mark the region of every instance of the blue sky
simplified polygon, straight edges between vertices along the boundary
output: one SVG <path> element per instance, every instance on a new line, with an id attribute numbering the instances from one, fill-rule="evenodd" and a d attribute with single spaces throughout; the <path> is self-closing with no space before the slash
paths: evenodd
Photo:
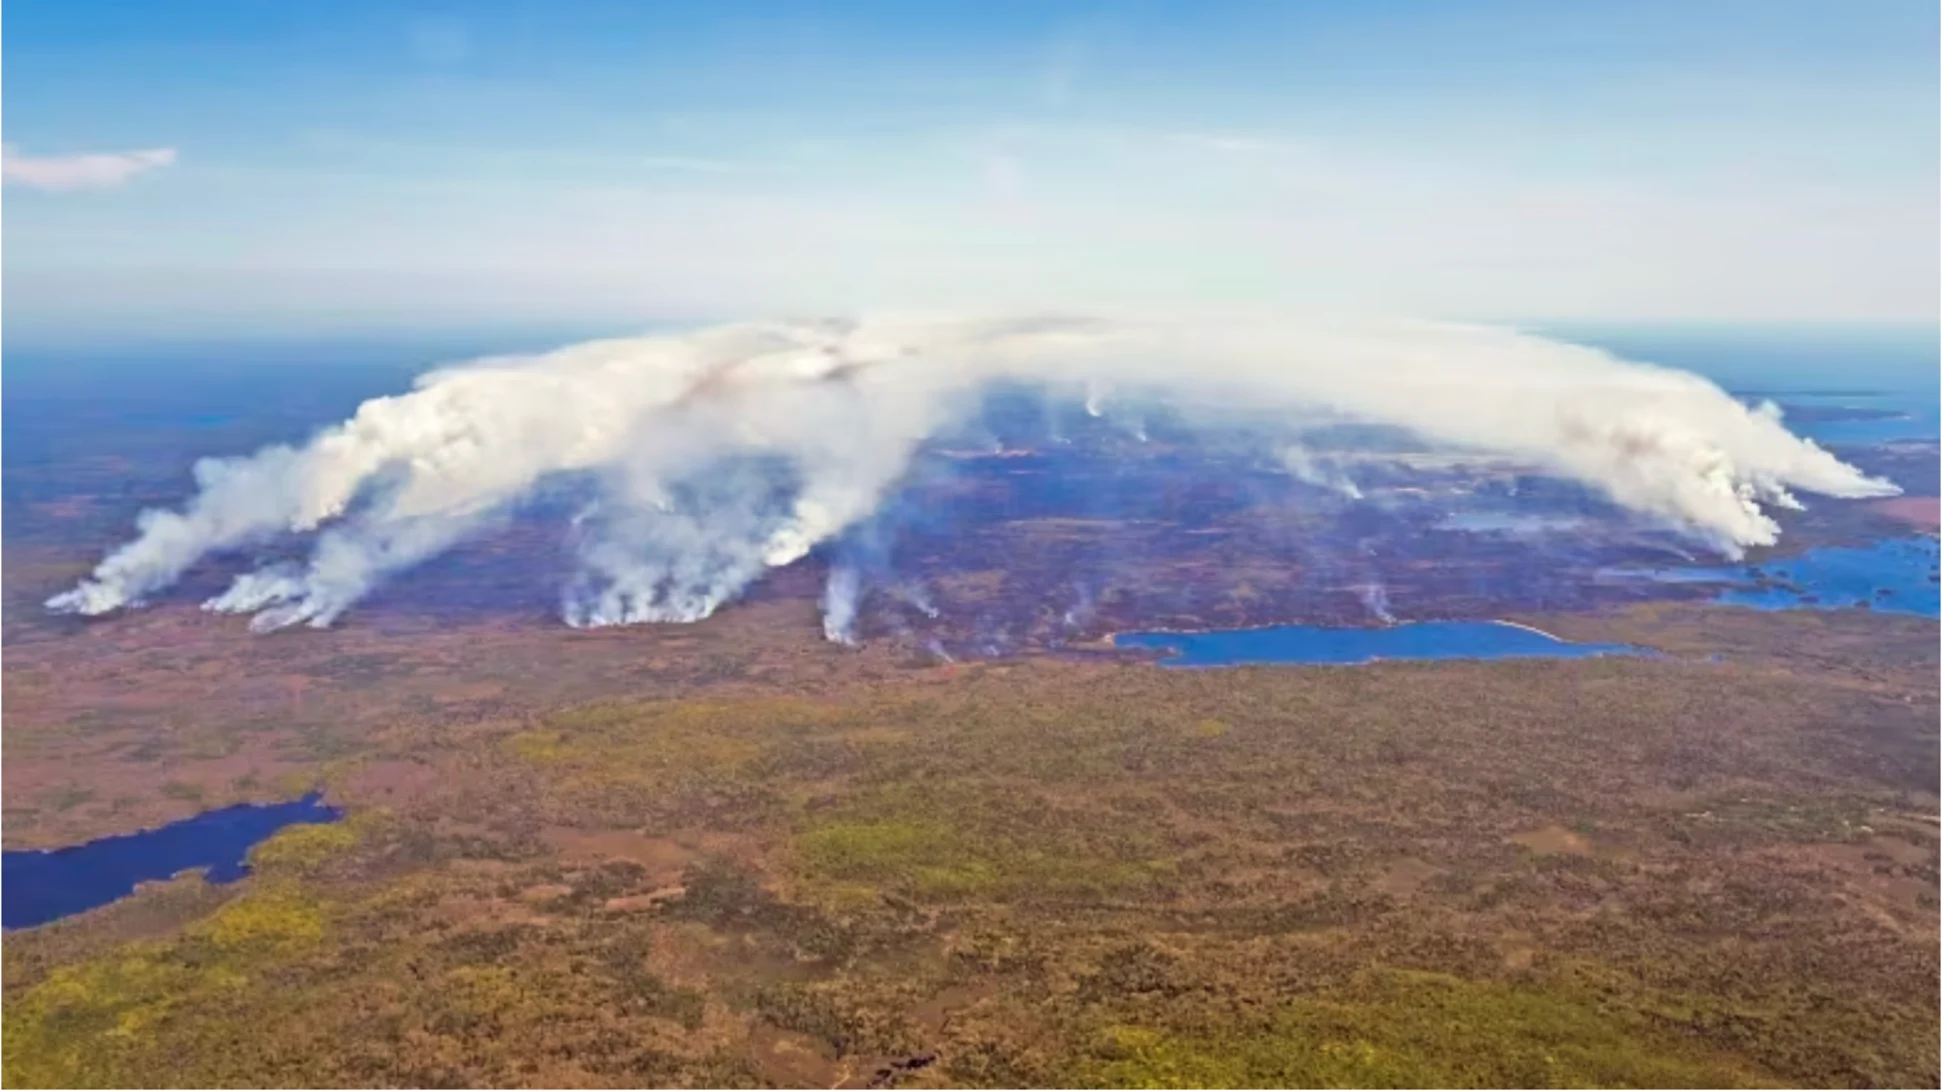
<path id="1" fill-rule="evenodd" d="M 17 331 L 316 330 L 530 322 L 614 323 L 872 308 L 1250 306 L 1528 321 L 1934 321 L 1937 296 L 1937 11 L 1933 2 L 1789 3 L 754 4 L 512 3 L 145 3 L 15 0 L 6 7 L 5 317 Z"/>

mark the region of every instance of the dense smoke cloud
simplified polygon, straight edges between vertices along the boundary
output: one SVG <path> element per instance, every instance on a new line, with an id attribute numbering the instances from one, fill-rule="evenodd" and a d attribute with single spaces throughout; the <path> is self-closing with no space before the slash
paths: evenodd
<path id="1" fill-rule="evenodd" d="M 308 562 L 245 573 L 207 609 L 254 614 L 253 628 L 328 624 L 379 582 L 452 546 L 558 475 L 583 474 L 598 480 L 598 497 L 574 522 L 579 567 L 565 592 L 563 615 L 574 626 L 705 618 L 767 569 L 787 564 L 872 515 L 922 442 L 964 415 L 992 382 L 1044 383 L 1067 391 L 1098 414 L 1122 399 L 1164 399 L 1196 421 L 1324 414 L 1404 428 L 1433 443 L 1509 456 L 1600 489 L 1619 504 L 1681 528 L 1728 556 L 1774 541 L 1779 530 L 1762 505 L 1795 506 L 1790 489 L 1843 497 L 1895 493 L 1782 427 L 1777 410 L 1746 408 L 1705 379 L 1507 330 L 1427 324 L 1340 327 L 1251 322 L 1059 319 L 965 320 L 876 319 L 730 325 L 685 335 L 596 341 L 530 357 L 488 359 L 425 375 L 410 394 L 373 399 L 302 447 L 273 446 L 246 458 L 204 460 L 196 468 L 198 492 L 182 510 L 143 512 L 137 538 L 110 554 L 81 585 L 50 600 L 52 609 L 94 615 L 139 603 L 210 553 L 259 545 L 291 532 L 316 536 Z M 851 638 L 858 576 L 839 572 L 830 587 L 832 639 Z M 1287 468 L 1349 493 L 1354 483 L 1293 444 Z"/>

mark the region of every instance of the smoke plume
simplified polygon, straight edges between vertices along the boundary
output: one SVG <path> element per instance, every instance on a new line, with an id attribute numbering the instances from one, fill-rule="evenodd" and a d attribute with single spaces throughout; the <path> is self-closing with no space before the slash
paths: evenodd
<path id="1" fill-rule="evenodd" d="M 991 383 L 1047 384 L 1108 413 L 1107 399 L 1160 399 L 1202 423 L 1315 413 L 1400 427 L 1442 446 L 1510 456 L 1599 489 L 1618 504 L 1680 528 L 1729 557 L 1774 541 L 1779 529 L 1763 508 L 1796 505 L 1790 489 L 1850 498 L 1896 492 L 1786 430 L 1771 407 L 1750 410 L 1702 378 L 1508 330 L 1431 324 L 1316 326 L 1279 322 L 1033 318 L 1003 320 L 872 319 L 726 325 L 685 335 L 594 341 L 531 357 L 491 358 L 425 375 L 410 393 L 373 399 L 299 448 L 280 446 L 196 465 L 197 492 L 181 509 L 144 511 L 134 539 L 108 555 L 85 581 L 48 601 L 52 609 L 94 616 L 142 602 L 210 554 L 252 548 L 290 534 L 313 536 L 309 560 L 245 573 L 207 609 L 254 614 L 253 627 L 326 626 L 377 584 L 476 533 L 548 480 L 577 474 L 597 482 L 597 498 L 574 522 L 578 572 L 564 590 L 563 616 L 573 626 L 705 618 L 768 569 L 788 564 L 873 514 L 925 439 L 962 417 Z M 840 568 L 830 581 L 831 637 L 851 634 L 857 574 Z M 1341 472 L 1298 453 L 1288 469 L 1351 490 Z"/>
<path id="2" fill-rule="evenodd" d="M 1372 580 L 1356 588 L 1359 599 L 1372 617 L 1386 625 L 1394 624 L 1397 620 L 1389 609 L 1389 601 L 1386 587 L 1378 580 Z"/>
<path id="3" fill-rule="evenodd" d="M 1299 445 L 1290 445 L 1281 450 L 1281 461 L 1290 476 L 1298 480 L 1339 494 L 1351 500 L 1362 499 L 1362 491 L 1342 469 L 1332 461 L 1316 455 Z"/>
<path id="4" fill-rule="evenodd" d="M 854 629 L 861 591 L 861 579 L 856 569 L 846 566 L 832 568 L 828 576 L 822 601 L 824 636 L 830 642 L 848 645 L 858 643 Z"/>

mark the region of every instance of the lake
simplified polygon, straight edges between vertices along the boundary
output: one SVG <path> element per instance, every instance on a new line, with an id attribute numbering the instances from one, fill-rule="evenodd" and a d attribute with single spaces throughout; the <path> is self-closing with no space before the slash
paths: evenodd
<path id="1" fill-rule="evenodd" d="M 138 883 L 168 878 L 188 869 L 205 868 L 210 882 L 232 882 L 248 873 L 246 857 L 252 847 L 287 825 L 337 821 L 343 812 L 322 803 L 320 795 L 313 794 L 298 800 L 264 805 L 239 805 L 208 812 L 155 829 L 106 837 L 62 849 L 10 851 L 0 854 L 0 926 L 11 929 L 37 926 L 110 903 L 132 893 Z"/>
<path id="2" fill-rule="evenodd" d="M 1834 609 L 1864 606 L 1875 611 L 1933 617 L 1942 616 L 1942 587 L 1936 580 L 1940 551 L 1936 537 L 1892 538 L 1857 547 L 1824 547 L 1757 565 L 1728 567 L 1652 568 L 1612 568 L 1599 573 L 1602 579 L 1690 583 L 1715 583 L 1723 585 L 1716 602 L 1762 609 Z"/>
<path id="3" fill-rule="evenodd" d="M 1783 419 L 1790 430 L 1826 445 L 1861 445 L 1903 441 L 1935 440 L 1942 435 L 1942 408 L 1933 396 L 1911 392 L 1827 394 L 1793 393 L 1774 399 L 1793 411 Z M 1856 411 L 1858 415 L 1850 419 L 1811 419 L 1811 409 Z"/>
<path id="4" fill-rule="evenodd" d="M 1355 665 L 1381 660 L 1432 660 L 1534 658 L 1581 658 L 1617 654 L 1635 654 L 1637 650 L 1621 644 L 1575 644 L 1522 625 L 1493 621 L 1432 621 L 1401 624 L 1383 628 L 1336 628 L 1300 625 L 1182 633 L 1142 632 L 1117 634 L 1113 639 L 1115 647 L 1152 649 L 1174 653 L 1158 661 L 1165 667 L 1211 667 L 1253 664 Z"/>

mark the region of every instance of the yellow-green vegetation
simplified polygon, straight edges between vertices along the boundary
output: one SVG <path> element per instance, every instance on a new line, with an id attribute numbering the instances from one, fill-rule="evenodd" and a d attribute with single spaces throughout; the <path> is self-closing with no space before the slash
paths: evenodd
<path id="1" fill-rule="evenodd" d="M 1934 651 L 1883 679 L 1670 660 L 1380 666 L 1358 670 L 1185 672 L 1064 662 L 975 667 L 787 698 L 755 686 L 694 701 L 621 701 L 459 726 L 401 724 L 329 782 L 351 820 L 285 830 L 251 855 L 256 873 L 234 887 L 146 891 L 114 910 L 7 937 L 6 1084 L 625 1086 L 1232 1086 L 1930 1086 L 1938 1077 Z"/>
<path id="2" fill-rule="evenodd" d="M 6 1002 L 4 1010 L 4 1073 L 7 1085 L 27 1087 L 136 1085 L 152 1082 L 153 1064 L 166 1062 L 151 1047 L 166 1030 L 202 1023 L 206 1032 L 222 1025 L 216 1014 L 242 1015 L 235 1002 L 264 976 L 323 940 L 327 930 L 324 911 L 308 892 L 280 884 L 232 900 L 170 941 L 137 943 L 108 956 L 61 969 Z"/>
<path id="3" fill-rule="evenodd" d="M 573 815 L 561 815 L 577 823 L 598 814 L 600 822 L 624 823 L 626 816 L 675 810 L 683 800 L 699 798 L 735 799 L 733 809 L 748 810 L 768 805 L 758 762 L 767 749 L 829 714 L 806 701 L 762 700 L 740 705 L 675 702 L 637 702 L 576 707 L 547 716 L 540 724 L 508 736 L 501 745 L 506 753 L 541 771 L 555 791 L 578 796 Z"/>
<path id="4" fill-rule="evenodd" d="M 223 1007 L 295 959 L 313 953 L 329 934 L 328 894 L 299 880 L 355 850 L 364 836 L 384 820 L 375 811 L 343 824 L 289 826 L 255 848 L 249 858 L 257 874 L 241 895 L 225 901 L 166 940 L 138 942 L 96 958 L 59 967 L 24 990 L 10 991 L 4 1010 L 5 1077 L 9 1086 L 87 1086 L 141 1083 L 146 1045 L 166 1026 Z M 159 895 L 179 900 L 189 890 Z"/>
<path id="5" fill-rule="evenodd" d="M 254 848 L 248 857 L 252 868 L 261 874 L 272 875 L 310 872 L 347 853 L 357 845 L 362 829 L 371 820 L 364 815 L 354 823 L 300 824 L 287 827 Z"/>
<path id="6" fill-rule="evenodd" d="M 1462 980 L 1448 975 L 1384 970 L 1362 976 L 1349 987 L 1293 1001 L 1266 1016 L 1196 1033 L 1115 1023 L 1101 1031 L 1097 1059 L 1082 1068 L 1086 1082 L 1109 1087 L 1584 1087 L 1731 1087 L 1771 1085 L 1771 1079 L 1723 1057 L 1696 1050 L 1662 1030 L 1601 1008 L 1596 1000 L 1560 988 Z"/>
<path id="7" fill-rule="evenodd" d="M 733 703 L 707 702 L 612 703 L 569 709 L 548 716 L 542 725 L 510 736 L 505 745 L 514 753 L 533 762 L 568 766 L 623 777 L 673 769 L 740 769 L 762 752 L 763 746 L 795 732 L 829 722 L 836 710 L 797 700 L 765 699 Z"/>
<path id="8" fill-rule="evenodd" d="M 953 789 L 878 791 L 861 793 L 837 815 L 818 819 L 794 843 L 797 871 L 811 884 L 866 884 L 924 898 L 949 900 L 977 896 L 1014 900 L 1087 898 L 1125 892 L 1169 876 L 1173 865 L 1155 832 L 1114 816 L 1104 820 L 1080 808 L 1058 808 L 1011 790 L 972 791 L 973 783 Z"/>
<path id="9" fill-rule="evenodd" d="M 1189 730 L 1189 734 L 1199 739 L 1217 739 L 1227 734 L 1230 729 L 1228 725 L 1216 719 L 1206 718 L 1195 722 Z"/>
<path id="10" fill-rule="evenodd" d="M 322 910 L 306 893 L 292 886 L 279 884 L 267 886 L 226 904 L 210 917 L 189 927 L 185 934 L 191 941 L 204 940 L 216 951 L 224 954 L 280 951 L 316 942 L 324 937 L 325 925 Z"/>
<path id="11" fill-rule="evenodd" d="M 986 853 L 978 852 L 956 831 L 936 823 L 882 821 L 834 823 L 817 828 L 801 837 L 797 848 L 806 871 L 813 875 L 824 875 L 841 881 L 905 882 L 924 893 L 969 894 L 987 891 L 997 884 L 997 872 Z"/>
<path id="12" fill-rule="evenodd" d="M 5 1078 L 8 1086 L 111 1086 L 152 1082 L 143 1075 L 155 1061 L 150 1046 L 172 1026 L 198 1023 L 209 1013 L 221 1011 L 298 959 L 313 954 L 329 933 L 328 893 L 299 882 L 331 860 L 350 854 L 379 819 L 376 815 L 340 825 L 297 825 L 286 828 L 251 852 L 251 863 L 259 873 L 244 892 L 185 925 L 170 940 L 135 942 L 100 957 L 57 968 L 26 989 L 9 993 L 4 1009 Z"/>

